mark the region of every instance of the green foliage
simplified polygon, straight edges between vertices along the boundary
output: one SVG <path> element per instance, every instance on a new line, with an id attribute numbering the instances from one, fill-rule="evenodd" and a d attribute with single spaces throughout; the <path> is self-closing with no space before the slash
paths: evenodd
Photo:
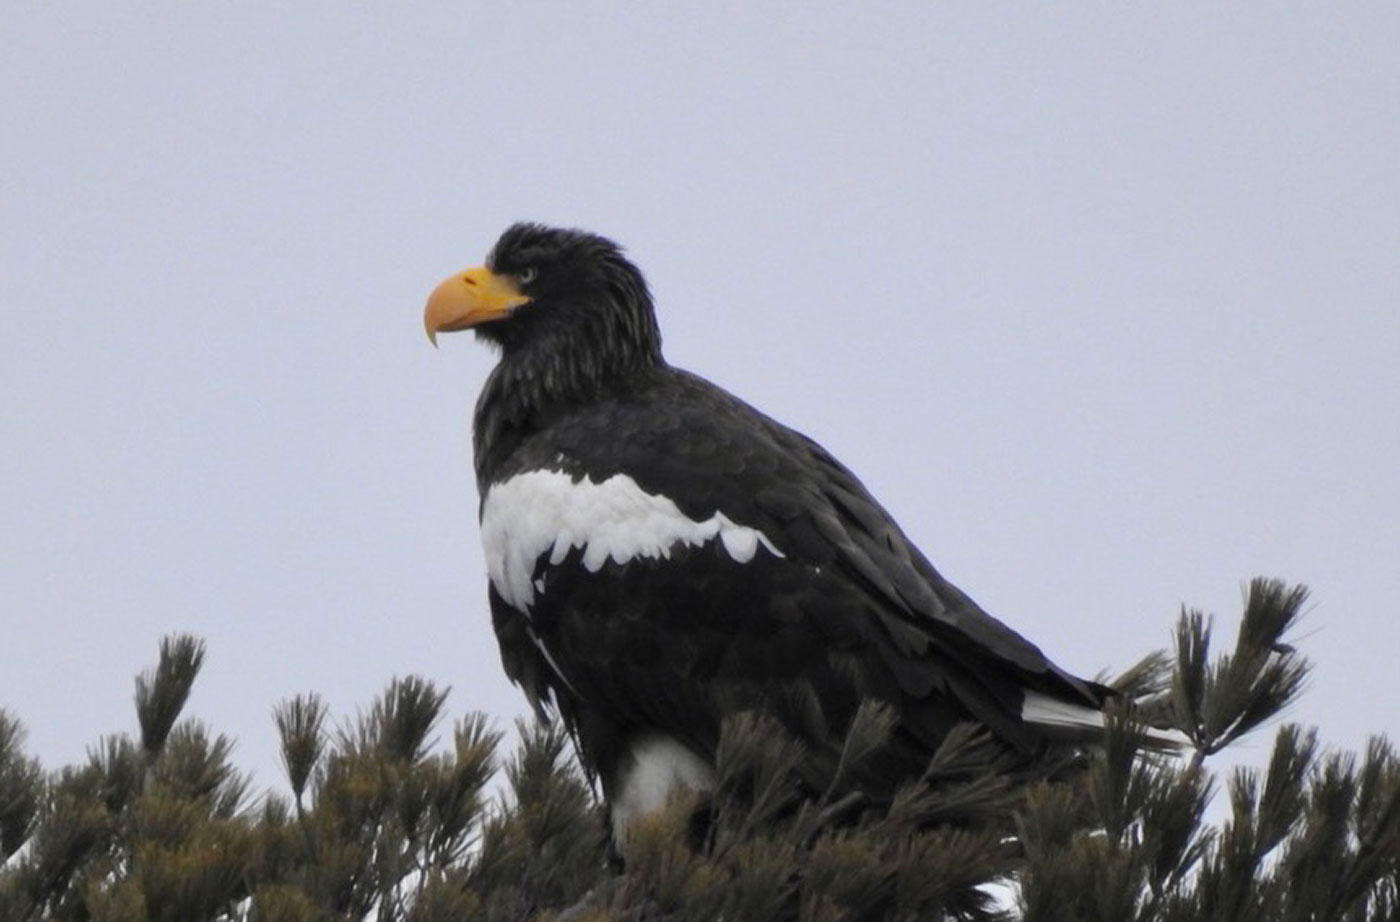
<path id="1" fill-rule="evenodd" d="M 23 727 L 0 710 L 0 920 L 155 920 L 232 922 L 626 920 L 1093 920 L 1131 922 L 1337 920 L 1371 922 L 1400 919 L 1400 759 L 1382 738 L 1359 754 L 1324 750 L 1315 731 L 1286 724 L 1277 730 L 1267 764 L 1218 778 L 1207 760 L 1278 716 L 1304 686 L 1309 666 L 1285 640 L 1307 600 L 1303 588 L 1258 579 L 1249 588 L 1238 638 L 1230 652 L 1211 657 L 1211 621 L 1195 611 L 1181 613 L 1172 653 L 1151 654 L 1111 683 L 1121 691 L 1101 748 L 1036 775 L 1010 764 L 986 735 L 968 726 L 951 733 L 922 776 L 877 802 L 855 783 L 892 733 L 893 714 L 873 702 L 860 710 L 835 761 L 816 777 L 803 749 L 770 714 L 738 713 L 723 728 L 713 793 L 685 796 L 631 828 L 625 868 L 609 860 L 605 818 L 558 728 L 521 723 L 513 753 L 499 755 L 504 735 L 479 713 L 460 718 L 443 740 L 445 691 L 416 676 L 396 680 L 359 716 L 336 726 L 316 694 L 295 695 L 273 709 L 290 795 L 251 797 L 248 778 L 231 766 L 232 741 L 181 715 L 204 656 L 203 644 L 189 637 L 166 638 L 157 665 L 137 679 L 138 738 L 118 734 L 99 741 L 84 764 L 46 773 L 23 752 Z M 1189 740 L 1181 754 L 1165 751 L 1171 738 Z"/>

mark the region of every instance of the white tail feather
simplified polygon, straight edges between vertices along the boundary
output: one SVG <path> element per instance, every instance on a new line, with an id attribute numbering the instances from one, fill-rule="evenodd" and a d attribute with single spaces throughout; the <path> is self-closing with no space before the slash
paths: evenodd
<path id="1" fill-rule="evenodd" d="M 1102 710 L 1064 701 L 1036 691 L 1026 691 L 1023 702 L 1021 715 L 1023 722 L 1048 727 L 1074 729 L 1102 730 L 1106 724 Z"/>
<path id="2" fill-rule="evenodd" d="M 1025 723 L 1082 735 L 1086 732 L 1101 731 L 1105 728 L 1105 718 L 1102 711 L 1094 708 L 1057 699 L 1043 693 L 1027 690 L 1023 702 L 1021 716 Z M 1174 729 L 1147 728 L 1145 738 L 1150 747 L 1166 750 L 1180 750 L 1192 746 L 1191 740 L 1184 734 Z"/>

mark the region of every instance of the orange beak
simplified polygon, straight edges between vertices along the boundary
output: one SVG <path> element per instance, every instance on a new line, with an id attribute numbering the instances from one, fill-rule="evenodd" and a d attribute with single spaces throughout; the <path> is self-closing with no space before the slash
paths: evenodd
<path id="1" fill-rule="evenodd" d="M 529 297 L 521 293 L 514 280 L 510 276 L 499 275 L 484 267 L 478 267 L 451 276 L 438 285 L 428 299 L 424 316 L 425 327 L 429 340 L 436 346 L 437 333 L 456 331 L 505 318 L 516 308 L 531 301 Z"/>

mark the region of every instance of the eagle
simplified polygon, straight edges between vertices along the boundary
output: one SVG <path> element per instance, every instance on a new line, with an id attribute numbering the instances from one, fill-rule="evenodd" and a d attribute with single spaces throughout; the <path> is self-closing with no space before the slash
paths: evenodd
<path id="1" fill-rule="evenodd" d="M 636 817 L 659 810 L 679 788 L 702 792 L 714 787 L 716 751 L 724 718 L 742 709 L 774 713 L 817 760 L 832 760 L 863 702 L 880 702 L 894 719 L 890 741 L 863 784 L 888 792 L 923 771 L 941 742 L 959 723 L 979 724 L 1006 752 L 1027 757 L 1101 735 L 1110 688 L 1069 673 L 942 576 L 851 471 L 815 441 L 773 419 L 708 380 L 667 364 L 648 283 L 616 243 L 594 233 L 521 222 L 504 231 L 481 266 L 450 276 L 431 293 L 424 313 L 428 336 L 469 329 L 500 352 L 473 412 L 474 460 L 490 610 L 505 671 L 540 714 L 558 713 L 574 741 L 580 762 L 601 787 L 616 844 Z"/>

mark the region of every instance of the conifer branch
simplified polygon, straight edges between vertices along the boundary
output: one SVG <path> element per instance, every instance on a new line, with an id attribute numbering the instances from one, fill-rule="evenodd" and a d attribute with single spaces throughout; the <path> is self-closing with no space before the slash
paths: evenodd
<path id="1" fill-rule="evenodd" d="M 826 734 L 825 716 L 799 695 L 779 696 L 772 713 L 738 713 L 722 727 L 714 792 L 683 797 L 633 827 L 624 866 L 609 858 L 604 813 L 558 728 L 522 722 L 514 752 L 498 755 L 504 735 L 479 713 L 460 718 L 445 741 L 434 735 L 446 715 L 446 691 L 419 677 L 396 680 L 343 730 L 328 734 L 329 710 L 314 693 L 289 698 L 272 711 L 291 797 L 250 798 L 250 781 L 232 766 L 233 741 L 181 715 L 205 650 L 193 637 L 166 638 L 158 665 L 138 679 L 139 740 L 120 733 L 99 740 L 83 764 L 46 775 L 25 752 L 20 722 L 0 712 L 0 919 L 219 922 L 324 922 L 335 918 L 389 922 L 590 922 L 594 920 L 897 920 L 1183 922 L 1211 920 L 1393 922 L 1400 908 L 1400 763 L 1388 741 L 1377 737 L 1359 754 L 1326 749 L 1316 730 L 1285 724 L 1277 729 L 1266 765 L 1238 768 L 1222 784 L 1208 758 L 1276 718 L 1305 686 L 1308 666 L 1287 638 L 1307 600 L 1304 589 L 1258 579 L 1249 586 L 1238 638 L 1228 651 L 1214 655 L 1211 618 L 1186 610 L 1177 622 L 1173 654 L 1149 654 L 1118 678 L 1102 746 L 1055 756 L 1032 771 L 973 724 L 953 728 L 920 777 L 881 794 L 863 782 L 897 734 L 889 707 L 866 703 L 831 750 L 814 756 L 802 733 Z M 1165 754 L 1154 739 L 1163 724 L 1184 732 L 1196 751 L 1184 760 Z M 1213 825 L 1206 808 L 1220 788 L 1229 816 Z"/>

